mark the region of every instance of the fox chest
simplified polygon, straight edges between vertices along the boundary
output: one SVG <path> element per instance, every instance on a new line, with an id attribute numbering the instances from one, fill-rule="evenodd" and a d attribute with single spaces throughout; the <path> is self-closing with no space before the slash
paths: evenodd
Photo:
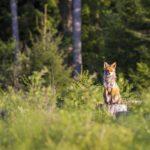
<path id="1" fill-rule="evenodd" d="M 107 95 L 116 96 L 114 95 L 119 95 L 120 92 L 118 87 L 115 87 L 111 88 L 105 88 L 105 90 L 107 94 Z"/>

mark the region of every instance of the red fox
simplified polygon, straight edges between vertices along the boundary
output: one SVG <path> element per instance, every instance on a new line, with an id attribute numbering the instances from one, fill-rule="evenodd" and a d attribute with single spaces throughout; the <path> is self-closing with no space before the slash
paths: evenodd
<path id="1" fill-rule="evenodd" d="M 117 104 L 121 103 L 121 99 L 120 90 L 116 82 L 116 62 L 114 62 L 114 63 L 110 65 L 106 62 L 104 62 L 104 73 L 103 77 L 104 89 L 104 99 L 105 103 L 109 105 L 113 104 Z"/>

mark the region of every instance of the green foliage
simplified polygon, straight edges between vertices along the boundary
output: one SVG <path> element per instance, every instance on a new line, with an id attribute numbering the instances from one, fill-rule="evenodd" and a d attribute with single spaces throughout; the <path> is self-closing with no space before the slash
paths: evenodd
<path id="1" fill-rule="evenodd" d="M 129 115 L 120 117 L 117 119 L 112 117 L 106 112 L 100 109 L 85 109 L 89 107 L 89 102 L 84 102 L 90 99 L 91 103 L 98 103 L 93 99 L 97 98 L 98 92 L 102 95 L 101 87 L 93 84 L 93 77 L 85 73 L 80 77 L 77 84 L 70 82 L 76 87 L 70 88 L 70 95 L 66 93 L 66 99 L 64 94 L 63 97 L 64 99 L 72 101 L 72 96 L 73 92 L 74 94 L 73 98 L 77 100 L 82 101 L 80 103 L 80 107 L 77 107 L 77 105 L 70 102 L 66 103 L 65 107 L 60 109 L 55 106 L 56 102 L 56 93 L 52 92 L 51 87 L 46 87 L 42 86 L 43 81 L 42 76 L 47 72 L 44 70 L 39 73 L 35 72 L 30 78 L 31 83 L 29 86 L 29 91 L 27 92 L 20 91 L 16 92 L 11 88 L 6 92 L 1 92 L 0 95 L 1 96 L 0 103 L 0 110 L 4 110 L 2 111 L 5 112 L 3 118 L 0 113 L 0 149 L 9 149 L 13 150 L 26 149 L 58 149 L 64 150 L 72 148 L 73 149 L 92 149 L 96 150 L 100 148 L 100 147 L 105 150 L 113 148 L 117 150 L 124 149 L 143 149 L 147 150 L 150 148 L 149 145 L 150 129 L 149 131 L 149 110 L 150 108 L 149 93 L 143 93 L 142 98 L 146 101 L 139 107 L 137 107 L 129 113 Z M 84 98 L 82 99 L 80 98 L 79 89 L 81 90 L 81 94 Z M 95 93 L 93 89 L 97 89 Z M 75 88 L 77 88 L 77 94 L 76 92 Z M 76 108 L 75 110 L 73 106 Z"/>
<path id="2" fill-rule="evenodd" d="M 11 82 L 13 78 L 13 64 L 12 62 L 14 61 L 14 57 L 13 53 L 14 49 L 14 43 L 11 41 L 10 41 L 6 43 L 5 43 L 2 41 L 0 41 L 0 71 L 1 69 L 0 74 L 0 87 L 7 88 L 7 84 L 8 86 Z"/>
<path id="3" fill-rule="evenodd" d="M 143 88 L 146 89 L 147 89 L 148 86 L 149 88 L 150 82 L 150 69 L 148 65 L 148 64 L 141 62 L 142 63 L 137 63 L 137 71 L 136 75 L 133 71 L 131 75 L 131 76 L 133 79 L 134 85 L 135 83 L 137 87 L 139 92 L 142 92 Z"/>
<path id="4" fill-rule="evenodd" d="M 35 71 L 41 71 L 45 66 L 48 70 L 45 76 L 45 80 L 46 80 L 45 84 L 50 84 L 54 88 L 58 90 L 61 88 L 65 87 L 70 80 L 70 70 L 66 68 L 63 62 L 64 55 L 61 49 L 59 46 L 61 40 L 59 37 L 55 37 L 54 34 L 55 32 L 48 33 L 44 36 L 41 35 L 38 40 L 35 40 L 31 48 L 28 48 L 27 51 L 23 52 L 19 54 L 19 58 L 17 66 L 17 76 L 19 80 L 20 84 L 20 88 L 23 88 L 25 84 L 25 80 Z M 1 71 L 0 76 L 0 83 L 2 88 L 6 88 L 10 85 L 13 85 L 14 76 L 13 76 L 15 64 L 14 63 L 14 43 L 10 41 L 11 42 L 5 43 L 1 41 L 0 42 L 0 57 L 1 63 L 0 67 Z"/>
<path id="5" fill-rule="evenodd" d="M 103 60 L 107 60 L 108 62 L 117 61 L 119 70 L 123 74 L 126 79 L 131 81 L 136 89 L 141 89 L 146 87 L 147 85 L 144 78 L 145 75 L 139 71 L 138 66 L 139 63 L 144 63 L 149 69 L 149 59 L 150 55 L 149 46 L 149 27 L 150 21 L 149 0 L 125 0 L 119 1 L 105 0 L 96 0 L 92 1 L 82 0 L 82 28 L 83 32 L 82 37 L 82 43 L 83 68 L 91 73 L 95 72 L 95 71 L 100 73 L 100 77 L 102 77 Z M 18 0 L 18 10 L 20 41 L 21 60 L 20 61 L 19 76 L 26 76 L 30 74 L 34 70 L 30 70 L 29 50 L 29 49 L 33 52 L 35 48 L 42 46 L 41 28 L 47 27 L 52 32 L 51 36 L 49 32 L 48 35 L 46 35 L 53 39 L 54 33 L 63 35 L 61 39 L 58 43 L 57 38 L 55 40 L 51 40 L 51 46 L 55 49 L 52 42 L 56 42 L 54 45 L 60 46 L 56 48 L 60 51 L 64 51 L 68 58 L 71 54 L 68 50 L 68 48 L 71 44 L 71 34 L 66 33 L 68 14 L 68 5 L 67 0 L 63 1 L 53 0 L 40 0 L 34 1 L 22 0 Z M 0 38 L 8 48 L 13 50 L 7 42 L 12 36 L 11 29 L 11 14 L 9 5 L 9 1 L 1 0 L 0 5 L 1 10 L 0 15 L 0 22 L 1 20 L 0 29 L 4 32 L 0 32 Z M 41 56 L 40 61 L 35 61 L 39 66 L 40 70 L 41 69 L 48 58 L 47 54 L 50 55 L 46 52 L 41 54 L 40 50 L 37 50 L 38 54 L 34 52 L 32 57 L 37 57 Z M 47 15 L 46 22 L 44 22 L 44 9 L 47 5 Z M 139 80 L 143 80 L 145 81 L 138 82 L 134 81 L 136 77 Z M 5 55 L 10 55 L 9 50 L 5 51 Z M 8 76 L 8 74 L 4 74 L 2 78 Z M 41 61 L 45 56 L 45 62 Z M 10 84 L 12 79 L 8 78 Z M 136 75 L 140 74 L 141 78 Z M 6 82 L 6 78 L 5 81 L 3 79 L 3 83 Z M 6 56 L 6 62 L 8 61 Z"/>
<path id="6" fill-rule="evenodd" d="M 10 115 L 19 111 L 24 111 L 25 108 L 25 110 L 29 108 L 34 110 L 35 108 L 40 110 L 41 109 L 49 110 L 51 106 L 52 107 L 55 107 L 56 99 L 56 94 L 53 90 L 51 86 L 43 87 L 44 79 L 43 77 L 47 71 L 46 69 L 39 72 L 34 72 L 32 76 L 29 77 L 28 81 L 28 90 L 29 91 L 25 92 L 22 90 L 20 90 L 17 92 L 11 87 L 8 88 L 8 91 L 5 92 L 1 91 L 1 100 L 0 109 L 4 109 L 7 113 L 7 115 Z"/>
<path id="7" fill-rule="evenodd" d="M 130 92 L 133 91 L 134 85 L 133 87 L 133 83 L 132 85 L 129 80 L 125 79 L 124 75 L 121 73 L 118 75 L 118 79 L 117 82 L 119 86 L 122 98 L 125 100 L 128 100 L 137 98 L 137 96 L 140 96 L 136 94 L 134 90 L 134 92 Z"/>
<path id="8" fill-rule="evenodd" d="M 71 109 L 76 108 L 84 107 L 88 109 L 89 108 L 95 108 L 95 104 L 100 102 L 104 103 L 102 101 L 103 98 L 102 93 L 103 93 L 102 86 L 98 85 L 94 85 L 95 79 L 96 79 L 96 75 L 90 76 L 88 72 L 85 72 L 78 77 L 77 81 L 73 81 L 66 89 L 62 94 L 62 99 L 64 102 L 65 107 L 67 107 Z"/>
<path id="9" fill-rule="evenodd" d="M 150 25 L 149 18 L 149 10 L 147 10 L 147 1 L 135 0 L 110 1 L 112 0 L 100 1 L 95 0 L 93 1 L 88 1 L 84 0 L 83 3 L 82 15 L 83 25 L 83 34 L 82 38 L 83 40 L 83 62 L 84 68 L 88 69 L 91 72 L 95 71 L 102 72 L 103 64 L 103 60 L 110 62 L 117 61 L 118 65 L 118 70 L 124 74 L 124 77 L 134 84 L 133 86 L 141 89 L 146 87 L 147 85 L 146 83 L 134 82 L 134 76 L 140 80 L 144 80 L 144 74 L 141 73 L 137 67 L 137 63 L 145 63 L 149 69 L 149 59 L 150 55 L 149 46 L 149 23 Z M 139 73 L 142 76 L 138 76 Z"/>
<path id="10" fill-rule="evenodd" d="M 70 79 L 70 71 L 64 64 L 64 51 L 68 57 L 68 45 L 71 46 L 71 34 L 67 33 L 68 5 L 67 0 L 60 1 L 56 0 L 17 0 L 20 41 L 20 52 L 17 67 L 17 74 L 20 84 L 20 88 L 17 92 L 12 86 L 14 81 L 14 43 L 10 40 L 12 36 L 11 29 L 11 22 L 10 1 L 6 0 L 0 0 L 0 7 L 0 78 L 0 149 L 4 150 L 41 149 L 59 149 L 63 150 L 72 149 L 86 149 L 102 149 L 106 150 L 111 149 L 119 150 L 126 149 L 139 149 L 150 150 L 149 144 L 150 132 L 149 124 L 150 96 L 149 91 L 150 78 L 149 76 L 150 72 L 149 29 L 150 21 L 149 0 L 124 0 L 120 1 L 114 0 L 82 0 L 82 44 L 83 68 L 89 70 L 80 75 L 76 81 Z M 98 72 L 101 80 L 103 71 L 103 60 L 110 62 L 117 61 L 117 68 L 118 82 L 123 99 L 128 100 L 142 100 L 142 105 L 132 104 L 128 115 L 124 116 L 122 115 L 118 118 L 113 117 L 107 112 L 106 107 L 98 109 L 100 103 L 103 103 L 103 87 L 98 81 L 96 75 L 89 75 Z M 47 19 L 44 15 L 44 9 L 47 5 Z"/>
<path id="11" fill-rule="evenodd" d="M 63 58 L 64 56 L 62 51 L 60 47 L 59 49 L 59 45 L 61 40 L 59 37 L 54 37 L 54 33 L 52 32 L 48 32 L 45 37 L 43 36 L 41 36 L 38 40 L 34 42 L 32 47 L 30 51 L 30 62 L 31 72 L 34 71 L 39 71 L 44 68 L 42 67 L 45 66 L 48 70 L 48 71 L 45 77 L 46 81 L 47 81 L 46 84 L 51 84 L 51 86 L 57 89 L 61 88 L 60 87 L 64 88 L 64 86 L 68 83 L 70 79 L 69 80 L 70 73 L 69 69 L 65 69 L 67 68 L 63 65 Z"/>
<path id="12" fill-rule="evenodd" d="M 32 33 L 35 37 L 36 36 L 39 34 L 39 26 L 43 26 L 44 6 L 47 5 L 48 11 L 47 23 L 51 28 L 52 29 L 56 29 L 60 21 L 60 16 L 58 6 L 57 7 L 58 1 L 56 0 L 38 0 L 34 1 L 24 0 L 17 0 L 18 12 L 19 29 L 21 44 L 22 42 L 24 48 L 24 44 L 30 44 L 31 40 L 30 42 L 31 35 Z M 6 0 L 1 0 L 0 5 L 1 10 L 0 15 L 0 22 L 1 20 L 0 29 L 4 32 L 0 32 L 0 37 L 1 39 L 6 41 L 12 37 L 11 30 L 11 16 L 10 5 L 10 1 Z"/>

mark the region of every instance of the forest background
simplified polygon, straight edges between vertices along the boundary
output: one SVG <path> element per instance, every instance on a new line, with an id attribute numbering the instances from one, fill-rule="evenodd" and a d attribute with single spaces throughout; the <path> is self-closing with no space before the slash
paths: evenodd
<path id="1" fill-rule="evenodd" d="M 104 149 L 108 149 L 112 147 L 119 149 L 134 149 L 148 149 L 149 145 L 148 140 L 150 136 L 149 120 L 150 112 L 149 114 L 150 102 L 149 98 L 150 72 L 150 0 L 78 0 L 81 4 L 81 34 L 82 50 L 79 52 L 82 57 L 82 71 L 79 73 L 77 81 L 73 79 L 75 67 L 74 64 L 75 53 L 73 45 L 73 4 L 75 0 L 0 0 L 0 87 L 1 91 L 0 104 L 0 140 L 0 147 L 4 149 L 13 148 L 35 149 L 38 147 L 39 149 L 46 148 L 57 149 L 73 147 L 75 149 L 96 149 L 100 146 Z M 139 100 L 143 102 L 141 106 L 131 106 L 132 115 L 127 118 L 125 123 L 124 118 L 121 120 L 113 120 L 104 110 L 95 110 L 95 105 L 100 102 L 103 102 L 102 94 L 103 92 L 102 88 L 103 66 L 104 61 L 111 63 L 117 61 L 117 71 L 118 83 L 120 87 L 123 98 L 130 102 L 130 99 Z M 17 52 L 16 50 L 16 42 L 13 38 L 12 27 L 12 14 L 11 5 L 15 1 L 17 8 L 18 29 L 19 35 Z M 118 145 L 113 144 L 115 140 L 112 135 L 119 139 Z M 33 129 L 28 127 L 33 125 Z M 35 117 L 38 113 L 39 118 Z M 123 138 L 127 135 L 128 139 Z M 67 125 L 66 132 L 64 129 Z M 70 131 L 70 135 L 66 134 Z M 136 124 L 140 125 L 137 128 Z M 29 142 L 28 138 L 32 139 Z M 115 134 L 119 132 L 122 134 Z M 46 123 L 47 127 L 44 127 Z"/>

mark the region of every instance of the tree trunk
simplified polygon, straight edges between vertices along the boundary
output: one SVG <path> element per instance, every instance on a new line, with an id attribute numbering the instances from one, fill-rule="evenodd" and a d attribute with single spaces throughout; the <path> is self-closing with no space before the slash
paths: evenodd
<path id="1" fill-rule="evenodd" d="M 72 35 L 72 0 L 59 0 L 59 6 L 60 12 L 62 19 L 62 26 L 65 33 L 65 34 L 70 35 Z"/>
<path id="2" fill-rule="evenodd" d="M 68 0 L 68 9 L 67 22 L 67 32 L 72 33 L 72 0 Z"/>
<path id="3" fill-rule="evenodd" d="M 19 64 L 18 65 L 19 61 L 19 58 L 18 60 L 19 56 L 19 35 L 18 26 L 18 22 L 17 7 L 16 0 L 10 0 L 10 4 L 12 19 L 12 33 L 14 40 L 15 44 L 14 59 L 15 63 L 14 70 L 14 84 L 15 88 L 18 88 L 19 84 L 18 79 L 18 73 L 17 69 Z"/>
<path id="4" fill-rule="evenodd" d="M 43 38 L 44 42 L 44 48 L 46 51 L 46 41 L 47 27 L 47 4 L 45 4 L 44 9 L 44 20 L 43 27 L 44 25 L 43 30 L 43 36 L 44 40 Z"/>
<path id="5" fill-rule="evenodd" d="M 75 77 L 79 74 L 81 73 L 82 69 L 82 61 L 81 46 L 81 0 L 73 0 L 73 59 L 74 71 L 73 76 Z"/>

